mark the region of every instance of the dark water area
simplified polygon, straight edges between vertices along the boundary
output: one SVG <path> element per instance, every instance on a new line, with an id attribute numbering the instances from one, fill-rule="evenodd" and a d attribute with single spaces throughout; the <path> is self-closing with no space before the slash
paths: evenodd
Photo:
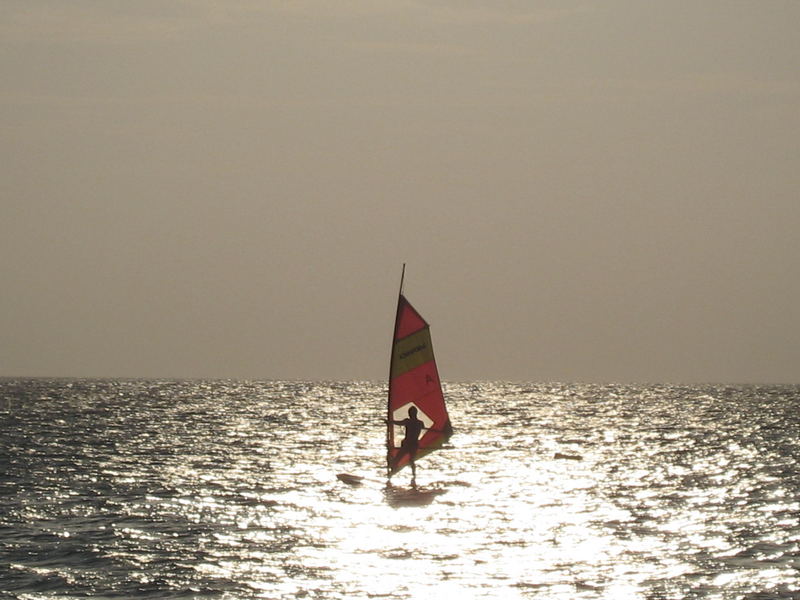
<path id="1" fill-rule="evenodd" d="M 412 598 L 432 596 L 471 598 L 755 599 L 800 598 L 800 387 L 541 384 L 483 382 L 448 384 L 445 390 L 455 431 L 449 446 L 419 461 L 418 482 L 444 492 L 425 505 L 398 505 L 384 489 L 385 384 L 356 382 L 285 382 L 2 379 L 0 393 L 0 599 L 133 598 Z M 367 476 L 366 484 L 354 488 L 336 480 L 339 471 Z M 409 474 L 403 471 L 392 482 L 407 487 Z"/>

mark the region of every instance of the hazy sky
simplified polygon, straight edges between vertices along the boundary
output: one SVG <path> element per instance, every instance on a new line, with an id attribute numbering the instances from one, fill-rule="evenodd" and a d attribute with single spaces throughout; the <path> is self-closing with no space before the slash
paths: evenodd
<path id="1" fill-rule="evenodd" d="M 385 379 L 401 264 L 407 262 L 406 294 L 431 324 L 441 375 L 450 380 L 799 382 L 800 355 L 800 1 L 618 1 L 336 0 L 135 0 L 2 0 L 0 18 L 0 375 Z"/>

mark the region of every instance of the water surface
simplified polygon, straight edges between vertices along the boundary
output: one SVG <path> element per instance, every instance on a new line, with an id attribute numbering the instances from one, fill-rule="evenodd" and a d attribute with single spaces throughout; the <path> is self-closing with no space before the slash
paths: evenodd
<path id="1" fill-rule="evenodd" d="M 800 390 L 797 386 L 645 386 L 483 383 L 447 384 L 446 391 L 455 433 L 448 448 L 419 461 L 418 482 L 447 490 L 426 506 L 397 506 L 387 500 L 383 487 L 385 385 L 372 383 L 88 380 L 0 380 L 0 598 L 416 598 L 420 597 L 577 599 L 800 598 L 800 477 L 797 473 Z M 363 474 L 376 480 L 356 489 L 336 481 L 336 472 Z M 405 470 L 393 480 L 406 486 L 409 475 Z"/>

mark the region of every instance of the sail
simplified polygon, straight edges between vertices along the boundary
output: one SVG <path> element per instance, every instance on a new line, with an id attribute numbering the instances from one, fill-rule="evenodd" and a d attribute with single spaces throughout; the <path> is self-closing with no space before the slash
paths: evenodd
<path id="1" fill-rule="evenodd" d="M 387 466 L 389 475 L 395 473 L 410 462 L 410 457 L 406 454 L 397 459 L 404 434 L 404 427 L 394 423 L 409 418 L 409 409 L 416 406 L 418 419 L 423 422 L 424 428 L 420 433 L 415 460 L 440 447 L 450 436 L 452 432 L 432 348 L 429 325 L 401 293 L 399 297 L 394 332 L 390 371 L 389 386 L 387 446 Z"/>

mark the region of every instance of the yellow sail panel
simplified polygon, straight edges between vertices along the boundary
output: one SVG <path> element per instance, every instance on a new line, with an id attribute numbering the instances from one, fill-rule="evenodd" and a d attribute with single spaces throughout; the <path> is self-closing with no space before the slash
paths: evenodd
<path id="1" fill-rule="evenodd" d="M 392 378 L 399 376 L 423 364 L 434 360 L 429 328 L 425 328 L 402 339 L 395 341 L 392 354 L 391 375 Z"/>

